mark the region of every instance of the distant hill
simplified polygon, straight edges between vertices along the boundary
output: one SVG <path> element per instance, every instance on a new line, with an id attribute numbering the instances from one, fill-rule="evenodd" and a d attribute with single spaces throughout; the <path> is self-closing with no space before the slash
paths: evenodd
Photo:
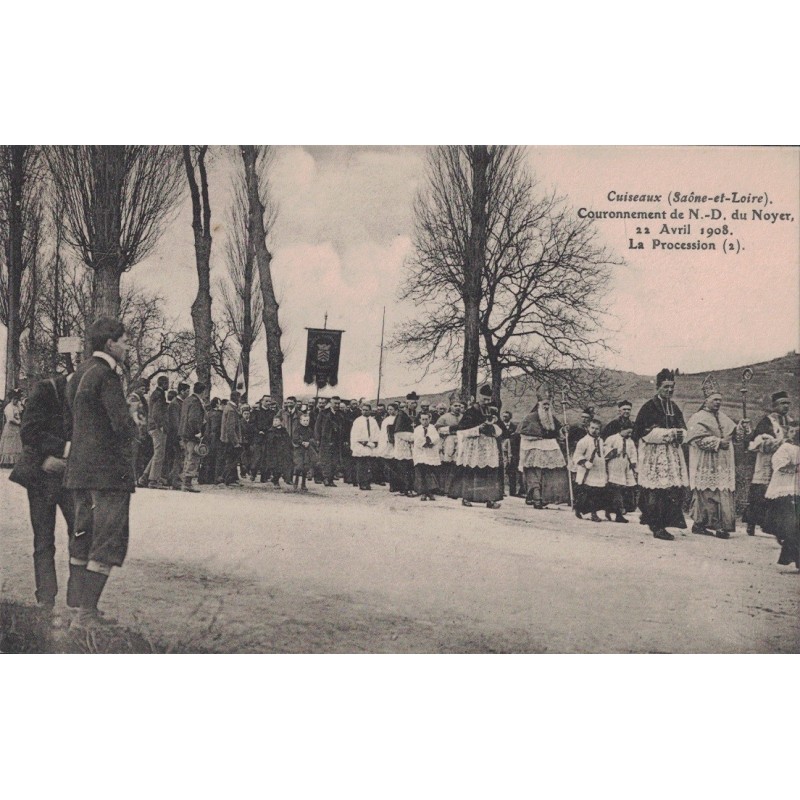
<path id="1" fill-rule="evenodd" d="M 791 402 L 791 415 L 798 419 L 800 407 L 798 388 L 800 384 L 800 354 L 790 353 L 777 359 L 721 370 L 679 375 L 676 380 L 675 400 L 687 417 L 699 407 L 703 398 L 701 384 L 709 373 L 718 381 L 724 397 L 723 408 L 736 421 L 741 417 L 741 378 L 743 370 L 748 367 L 753 370 L 753 378 L 748 387 L 748 415 L 756 425 L 758 419 L 770 406 L 770 394 L 781 389 L 788 392 Z M 642 405 L 655 394 L 655 376 L 643 376 L 632 372 L 610 371 L 618 386 L 617 396 L 632 401 L 634 417 Z M 516 396 L 505 388 L 509 383 L 505 382 L 501 395 L 503 409 L 511 411 L 517 421 L 529 412 L 535 401 L 533 391 Z M 422 395 L 431 405 L 448 401 L 458 390 Z M 596 413 L 605 422 L 617 415 L 616 403 L 596 408 Z M 568 409 L 568 422 L 578 421 L 581 408 Z M 398 398 L 386 398 L 384 402 Z"/>

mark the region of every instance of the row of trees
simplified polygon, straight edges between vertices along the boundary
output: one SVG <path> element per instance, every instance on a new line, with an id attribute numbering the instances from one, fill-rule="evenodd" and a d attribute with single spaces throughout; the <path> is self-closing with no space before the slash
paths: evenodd
<path id="1" fill-rule="evenodd" d="M 414 253 L 408 264 L 400 298 L 413 302 L 417 316 L 399 329 L 392 342 L 417 366 L 442 370 L 454 379 L 459 376 L 462 401 L 476 395 L 479 373 L 486 374 L 491 382 L 494 403 L 499 403 L 504 377 L 519 393 L 543 383 L 555 391 L 564 390 L 572 400 L 605 399 L 612 387 L 608 372 L 595 367 L 598 354 L 609 349 L 601 331 L 607 316 L 603 298 L 609 283 L 611 266 L 619 262 L 598 240 L 593 224 L 574 215 L 563 198 L 541 189 L 525 165 L 525 153 L 521 148 L 501 146 L 445 146 L 429 150 L 426 183 L 415 201 Z"/>
<path id="2" fill-rule="evenodd" d="M 34 379 L 57 368 L 71 368 L 69 355 L 58 354 L 58 339 L 68 335 L 82 336 L 89 320 L 101 315 L 119 316 L 125 321 L 131 343 L 130 379 L 135 381 L 164 371 L 186 376 L 193 372 L 210 388 L 212 372 L 233 388 L 239 362 L 244 366 L 244 382 L 249 385 L 251 351 L 263 330 L 267 336 L 267 362 L 271 393 L 283 396 L 281 333 L 267 241 L 277 213 L 270 197 L 269 173 L 273 155 L 269 147 L 245 145 L 219 155 L 232 160 L 234 206 L 229 211 L 224 259 L 226 274 L 211 290 L 212 232 L 208 169 L 210 149 L 207 145 L 177 147 L 163 146 L 0 146 L 0 320 L 7 328 L 5 395 L 24 378 Z M 143 291 L 121 277 L 153 252 L 188 189 L 191 202 L 198 291 L 191 308 L 193 331 L 182 330 L 166 314 L 163 297 Z M 213 310 L 213 296 L 220 300 Z"/>

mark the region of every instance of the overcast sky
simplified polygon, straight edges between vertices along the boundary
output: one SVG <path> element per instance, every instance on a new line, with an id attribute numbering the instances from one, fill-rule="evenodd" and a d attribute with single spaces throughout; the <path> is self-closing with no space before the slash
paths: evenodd
<path id="1" fill-rule="evenodd" d="M 667 194 L 672 191 L 704 193 L 769 193 L 769 210 L 793 214 L 792 223 L 729 222 L 744 247 L 741 253 L 651 250 L 650 242 L 662 222 L 651 222 L 645 251 L 627 249 L 637 223 L 618 220 L 598 222 L 601 239 L 627 263 L 616 269 L 610 291 L 611 339 L 618 352 L 604 360 L 608 366 L 652 375 L 665 365 L 691 373 L 777 357 L 798 346 L 799 249 L 798 154 L 797 149 L 725 148 L 536 147 L 528 150 L 530 166 L 544 188 L 555 187 L 575 207 L 622 210 L 634 207 L 607 201 L 608 191 Z M 405 260 L 411 253 L 414 196 L 425 179 L 424 147 L 278 147 L 273 174 L 273 194 L 280 211 L 271 239 L 273 273 L 281 305 L 281 322 L 290 351 L 283 370 L 286 394 L 307 395 L 311 390 L 303 384 L 306 326 L 321 326 L 327 310 L 329 327 L 344 329 L 339 394 L 375 396 L 382 308 L 386 306 L 387 340 L 396 326 L 415 311 L 396 301 Z M 129 274 L 138 284 L 163 293 L 171 313 L 190 326 L 189 309 L 197 288 L 188 197 L 152 256 Z M 224 268 L 223 251 L 230 178 L 229 154 L 218 148 L 210 174 L 214 246 L 211 269 L 219 275 Z M 419 382 L 397 353 L 385 353 L 382 395 L 445 389 L 435 374 Z M 256 346 L 251 396 L 266 391 L 264 338 Z M 695 220 L 689 242 L 698 239 L 700 224 Z"/>

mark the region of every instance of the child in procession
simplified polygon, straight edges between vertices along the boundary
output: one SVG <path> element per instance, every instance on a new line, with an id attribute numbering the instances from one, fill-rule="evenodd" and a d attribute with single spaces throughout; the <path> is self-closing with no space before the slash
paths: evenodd
<path id="1" fill-rule="evenodd" d="M 434 492 L 438 489 L 438 484 L 436 472 L 441 464 L 440 439 L 437 429 L 431 422 L 431 415 L 427 412 L 422 412 L 419 418 L 419 423 L 414 430 L 413 450 L 416 490 L 420 495 L 421 501 L 436 500 Z"/>
<path id="2" fill-rule="evenodd" d="M 636 447 L 631 437 L 633 428 L 632 420 L 622 420 L 620 431 L 606 438 L 604 445 L 608 468 L 608 489 L 606 519 L 610 519 L 610 511 L 615 513 L 615 523 L 628 523 L 625 513 L 634 511 L 636 507 L 637 463 L 637 454 Z"/>

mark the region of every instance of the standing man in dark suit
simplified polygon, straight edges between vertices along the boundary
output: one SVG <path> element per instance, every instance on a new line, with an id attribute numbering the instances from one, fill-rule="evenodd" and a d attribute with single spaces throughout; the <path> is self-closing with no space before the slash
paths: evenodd
<path id="1" fill-rule="evenodd" d="M 23 447 L 36 453 L 40 468 L 35 482 L 26 485 L 34 540 L 34 571 L 37 603 L 44 612 L 52 614 L 58 589 L 55 562 L 55 535 L 56 509 L 60 508 L 66 524 L 69 538 L 74 534 L 74 505 L 72 493 L 61 486 L 66 465 L 65 454 L 64 415 L 66 403 L 67 376 L 61 375 L 37 383 L 29 398 L 22 416 L 20 433 Z M 76 607 L 80 602 L 71 570 L 67 590 L 67 607 Z M 13 470 L 10 478 L 14 480 Z"/>
<path id="2" fill-rule="evenodd" d="M 240 450 L 242 446 L 241 421 L 239 410 L 240 393 L 234 389 L 230 394 L 230 400 L 225 406 L 222 415 L 220 438 L 222 445 L 223 468 L 215 483 L 223 483 L 228 486 L 239 485 L 238 463 Z"/>
<path id="3" fill-rule="evenodd" d="M 193 387 L 193 392 L 183 401 L 179 426 L 179 435 L 183 453 L 182 490 L 195 493 L 200 491 L 192 485 L 192 479 L 198 477 L 200 464 L 200 457 L 196 451 L 196 446 L 202 437 L 205 420 L 205 411 L 202 399 L 202 395 L 206 388 L 205 384 L 201 382 L 196 382 Z"/>
<path id="4" fill-rule="evenodd" d="M 319 443 L 321 468 L 325 486 L 332 487 L 336 485 L 334 481 L 341 446 L 344 421 L 344 415 L 339 410 L 339 398 L 335 396 L 330 399 L 329 406 L 320 412 L 315 428 L 315 438 Z"/>
<path id="5" fill-rule="evenodd" d="M 77 627 L 91 627 L 116 622 L 101 615 L 97 606 L 113 566 L 122 567 L 127 553 L 129 534 L 129 510 L 131 494 L 135 491 L 135 482 L 132 443 L 136 433 L 136 426 L 128 407 L 117 370 L 127 357 L 128 341 L 123 324 L 119 320 L 103 316 L 93 323 L 87 334 L 93 355 L 81 363 L 67 389 L 67 410 L 65 414 L 65 435 L 69 436 L 70 446 L 63 486 L 75 493 L 75 534 L 70 541 L 70 571 L 80 597 L 79 612 L 72 624 Z"/>
<path id="6" fill-rule="evenodd" d="M 179 382 L 176 395 L 169 401 L 166 418 L 166 457 L 165 472 L 166 478 L 173 489 L 181 489 L 181 475 L 183 470 L 184 456 L 179 430 L 184 400 L 188 397 L 190 388 L 189 384 L 185 382 Z"/>
<path id="7" fill-rule="evenodd" d="M 161 375 L 157 380 L 157 387 L 152 393 L 149 400 L 148 423 L 148 431 L 153 443 L 153 451 L 148 478 L 148 488 L 166 488 L 166 482 L 164 478 L 164 468 L 166 455 L 167 435 L 167 406 L 166 393 L 169 383 L 168 377 Z"/>

